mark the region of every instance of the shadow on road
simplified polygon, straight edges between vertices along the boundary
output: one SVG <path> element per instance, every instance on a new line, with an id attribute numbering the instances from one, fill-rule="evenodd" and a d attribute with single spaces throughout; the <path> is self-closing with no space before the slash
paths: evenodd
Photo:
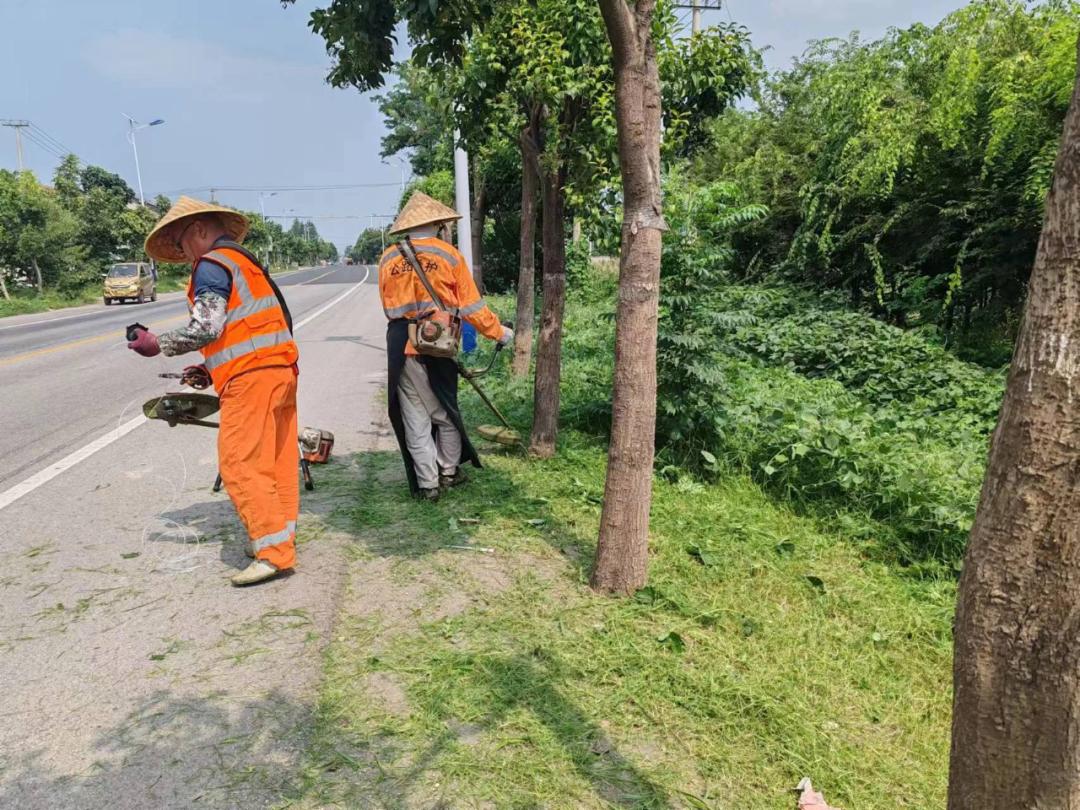
<path id="1" fill-rule="evenodd" d="M 240 702 L 217 695 L 196 698 L 165 690 L 154 693 L 114 727 L 102 730 L 87 744 L 94 761 L 78 774 L 58 773 L 47 750 L 35 748 L 0 755 L 0 807 L 28 810 L 57 810 L 61 808 L 124 810 L 144 810 L 148 808 L 225 808 L 269 806 L 293 778 L 311 721 L 310 708 L 300 707 L 277 692 Z M 72 719 L 73 734 L 81 730 L 77 717 Z"/>

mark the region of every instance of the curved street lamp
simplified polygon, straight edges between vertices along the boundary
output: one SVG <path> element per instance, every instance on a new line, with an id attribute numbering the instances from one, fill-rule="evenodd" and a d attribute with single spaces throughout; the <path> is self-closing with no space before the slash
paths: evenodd
<path id="1" fill-rule="evenodd" d="M 143 123 L 139 122 L 130 116 L 122 113 L 129 122 L 127 137 L 132 146 L 135 160 L 139 193 L 140 204 L 145 206 L 145 202 L 138 156 L 135 140 L 135 133 L 144 128 L 161 125 L 165 123 L 164 119 L 155 119 L 148 123 Z"/>

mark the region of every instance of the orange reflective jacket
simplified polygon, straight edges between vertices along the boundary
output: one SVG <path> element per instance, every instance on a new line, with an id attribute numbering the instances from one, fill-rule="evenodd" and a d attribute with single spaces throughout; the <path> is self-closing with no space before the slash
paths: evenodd
<path id="1" fill-rule="evenodd" d="M 260 368 L 293 365 L 298 359 L 298 349 L 292 338 L 284 312 L 262 268 L 240 250 L 222 246 L 200 257 L 218 265 L 229 272 L 232 279 L 232 289 L 227 303 L 226 320 L 222 334 L 214 341 L 200 349 L 216 390 L 220 393 L 231 378 L 241 373 Z M 194 306 L 194 273 L 188 285 L 188 303 Z"/>
<path id="2" fill-rule="evenodd" d="M 481 334 L 493 340 L 500 340 L 504 330 L 498 317 L 487 305 L 481 296 L 462 255 L 449 243 L 434 237 L 411 239 L 419 260 L 431 284 L 445 308 L 471 323 Z M 382 255 L 379 266 L 379 289 L 385 316 L 391 320 L 401 318 L 412 319 L 438 309 L 416 273 L 395 246 L 390 246 Z M 416 354 L 410 343 L 406 344 L 406 354 Z"/>

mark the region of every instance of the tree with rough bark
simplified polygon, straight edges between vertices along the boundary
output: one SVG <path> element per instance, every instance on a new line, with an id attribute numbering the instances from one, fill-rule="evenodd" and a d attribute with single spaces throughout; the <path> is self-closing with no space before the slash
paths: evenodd
<path id="1" fill-rule="evenodd" d="M 651 504 L 656 410 L 656 348 L 662 234 L 667 227 L 662 214 L 660 163 L 661 129 L 661 90 L 654 27 L 655 0 L 638 0 L 633 6 L 625 0 L 598 0 L 612 50 L 615 79 L 615 107 L 624 209 L 619 273 L 611 438 L 599 537 L 591 584 L 599 591 L 626 595 L 645 585 L 647 575 L 649 513 Z"/>
<path id="2" fill-rule="evenodd" d="M 539 105 L 533 105 L 528 111 L 527 121 L 520 132 L 519 139 L 521 159 L 521 192 L 519 272 L 516 293 L 515 339 L 511 364 L 511 375 L 521 378 L 528 375 L 531 363 L 535 317 L 535 238 L 537 215 L 537 193 L 539 186 L 539 149 L 538 134 L 541 109 Z"/>
<path id="3" fill-rule="evenodd" d="M 497 5 L 484 28 L 471 37 L 463 56 L 460 92 L 464 107 L 481 117 L 511 108 L 521 135 L 522 201 L 522 249 L 518 289 L 519 298 L 517 335 L 530 328 L 532 252 L 524 243 L 533 230 L 531 197 L 526 198 L 535 170 L 540 192 L 543 248 L 542 301 L 536 351 L 533 422 L 529 446 L 531 453 L 544 458 L 555 452 L 559 418 L 563 317 L 566 293 L 566 213 L 571 194 L 588 195 L 614 171 L 612 152 L 611 64 L 599 14 L 591 0 L 539 0 L 530 4 L 506 3 Z M 530 345 L 524 342 L 515 352 L 515 369 L 519 374 L 528 371 Z"/>
<path id="4" fill-rule="evenodd" d="M 1077 449 L 1080 432 L 1076 390 L 1080 377 L 1080 77 L 1078 73 L 1066 119 L 1029 288 L 1025 314 L 1014 353 L 998 424 L 992 439 L 987 472 L 959 584 L 954 647 L 954 704 L 948 810 L 980 810 L 1006 806 L 1020 808 L 1080 808 L 1080 592 L 1076 589 L 1080 576 L 1080 488 L 1077 484 Z"/>

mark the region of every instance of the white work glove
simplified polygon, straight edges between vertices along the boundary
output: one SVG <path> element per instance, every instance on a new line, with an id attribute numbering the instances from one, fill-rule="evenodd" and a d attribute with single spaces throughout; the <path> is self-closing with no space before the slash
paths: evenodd
<path id="1" fill-rule="evenodd" d="M 498 341 L 498 344 L 501 349 L 513 344 L 515 333 L 510 327 L 504 326 L 502 335 Z"/>

